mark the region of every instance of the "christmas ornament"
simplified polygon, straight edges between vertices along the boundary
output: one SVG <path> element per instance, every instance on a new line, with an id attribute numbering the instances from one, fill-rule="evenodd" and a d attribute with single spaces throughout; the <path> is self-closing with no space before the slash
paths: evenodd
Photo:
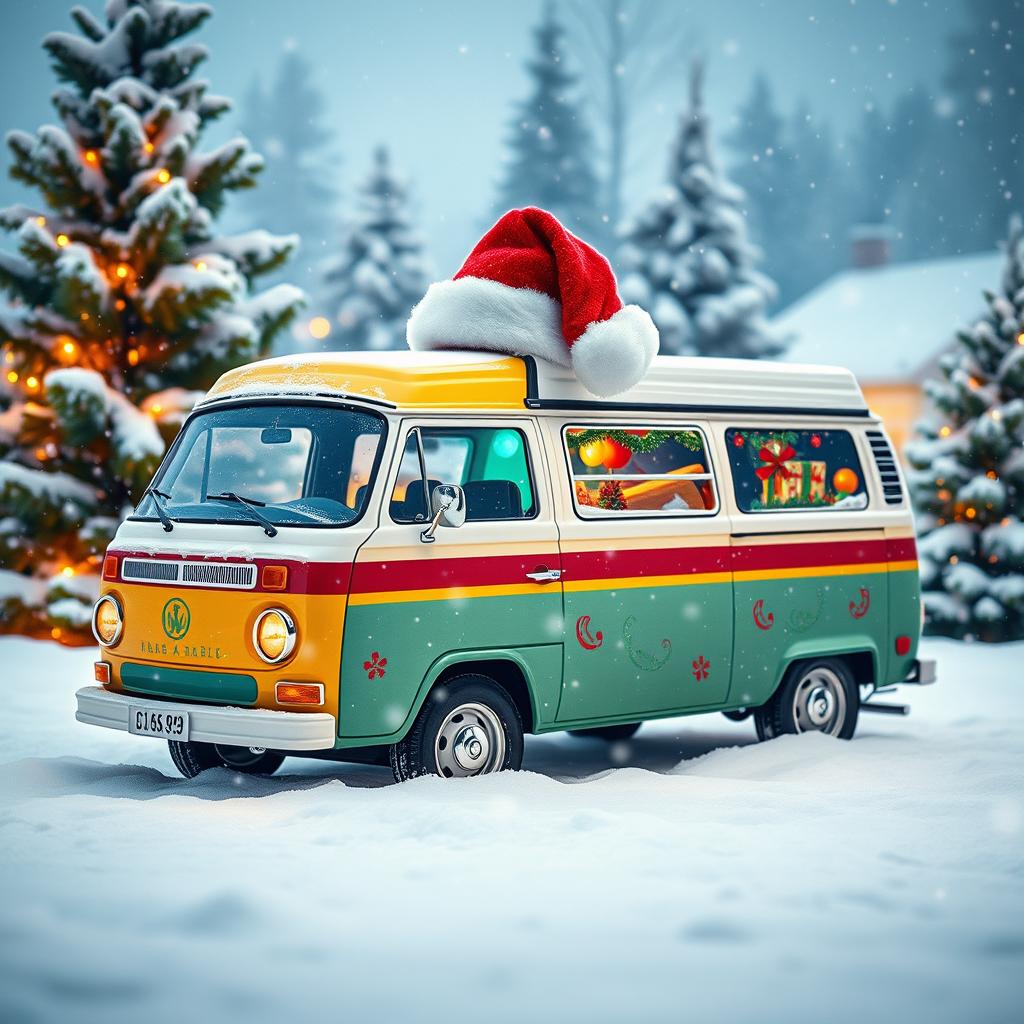
<path id="1" fill-rule="evenodd" d="M 591 393 L 606 397 L 626 390 L 641 381 L 659 347 L 658 332 L 649 314 L 636 305 L 623 305 L 608 261 L 592 247 L 570 233 L 547 211 L 531 207 L 508 212 L 485 234 L 452 280 L 433 283 L 413 311 L 407 326 L 407 342 L 413 350 L 468 348 L 535 356 L 572 369 L 580 381 Z"/>
<path id="2" fill-rule="evenodd" d="M 859 484 L 859 479 L 857 474 L 851 469 L 847 467 L 839 468 L 834 474 L 832 479 L 834 490 L 840 493 L 853 494 L 858 490 Z"/>
<path id="3" fill-rule="evenodd" d="M 822 437 L 818 434 L 812 434 L 810 438 L 810 443 L 812 447 L 816 449 L 821 447 L 822 443 Z"/>
<path id="4" fill-rule="evenodd" d="M 626 466 L 632 458 L 632 453 L 630 449 L 624 445 L 611 439 L 605 440 L 605 452 L 603 461 L 603 465 L 610 470 L 620 469 Z"/>
<path id="5" fill-rule="evenodd" d="M 581 461 L 587 466 L 593 468 L 603 464 L 606 454 L 606 443 L 603 439 L 579 446 L 578 453 Z"/>

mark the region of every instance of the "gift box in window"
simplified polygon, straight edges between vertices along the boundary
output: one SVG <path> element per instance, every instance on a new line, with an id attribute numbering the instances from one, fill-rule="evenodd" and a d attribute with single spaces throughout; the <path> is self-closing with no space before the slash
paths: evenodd
<path id="1" fill-rule="evenodd" d="M 763 445 L 758 454 L 761 464 L 755 472 L 762 482 L 762 500 L 765 507 L 776 507 L 782 505 L 809 505 L 826 500 L 826 462 L 820 461 L 795 459 L 796 451 L 790 444 L 779 440 L 770 440 Z"/>

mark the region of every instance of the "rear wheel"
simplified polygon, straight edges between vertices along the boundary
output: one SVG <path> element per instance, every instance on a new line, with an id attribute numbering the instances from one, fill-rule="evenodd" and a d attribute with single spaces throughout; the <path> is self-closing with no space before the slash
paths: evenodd
<path id="1" fill-rule="evenodd" d="M 434 774 L 447 778 L 470 777 L 521 768 L 523 752 L 523 731 L 518 711 L 505 690 L 493 680 L 480 675 L 464 675 L 433 690 L 405 739 L 391 747 L 391 766 L 396 780 L 401 782 L 424 775 Z"/>
<path id="2" fill-rule="evenodd" d="M 755 723 L 759 739 L 765 740 L 784 734 L 797 734 L 816 731 L 844 739 L 851 739 L 856 727 L 859 709 L 859 689 L 848 666 L 839 659 L 823 659 L 794 665 L 787 674 L 786 679 L 769 702 L 755 711 Z"/>
<path id="3" fill-rule="evenodd" d="M 570 734 L 575 736 L 600 739 L 610 742 L 620 742 L 632 738 L 638 731 L 642 723 L 630 723 L 618 725 L 569 730 Z"/>
<path id="4" fill-rule="evenodd" d="M 225 767 L 244 774 L 261 775 L 272 775 L 284 762 L 284 756 L 258 747 L 244 747 L 194 742 L 168 741 L 170 755 L 179 772 L 186 778 L 194 778 L 204 771 L 217 767 Z"/>

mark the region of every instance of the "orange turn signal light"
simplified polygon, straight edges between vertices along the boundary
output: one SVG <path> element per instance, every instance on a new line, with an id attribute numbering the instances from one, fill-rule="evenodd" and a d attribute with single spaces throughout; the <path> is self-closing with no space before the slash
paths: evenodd
<path id="1" fill-rule="evenodd" d="M 262 570 L 261 577 L 261 585 L 263 590 L 270 591 L 282 591 L 286 589 L 288 577 L 288 567 L 279 565 L 265 565 Z"/>
<path id="2" fill-rule="evenodd" d="M 324 700 L 324 689 L 322 684 L 314 683 L 301 683 L 279 682 L 276 686 L 276 701 L 280 704 L 322 705 Z"/>
<path id="3" fill-rule="evenodd" d="M 111 680 L 110 669 L 111 667 L 109 663 L 99 661 L 94 664 L 94 677 L 96 682 L 108 686 Z"/>
<path id="4" fill-rule="evenodd" d="M 104 579 L 111 580 L 116 580 L 118 573 L 118 556 L 107 554 L 104 559 L 102 575 Z"/>

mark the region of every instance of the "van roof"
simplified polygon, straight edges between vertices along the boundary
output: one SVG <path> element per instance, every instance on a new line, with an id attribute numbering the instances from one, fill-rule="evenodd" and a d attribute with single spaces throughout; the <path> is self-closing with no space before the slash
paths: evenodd
<path id="1" fill-rule="evenodd" d="M 531 409 L 629 409 L 707 411 L 753 410 L 866 416 L 869 410 L 853 373 L 841 368 L 755 360 L 657 356 L 643 381 L 606 401 L 587 392 L 569 370 L 534 358 L 464 351 L 436 352 L 389 351 L 383 352 L 331 352 L 283 356 L 245 365 L 224 373 L 200 404 L 236 397 L 320 396 L 345 397 L 400 409 L 435 409 L 525 411 Z"/>

